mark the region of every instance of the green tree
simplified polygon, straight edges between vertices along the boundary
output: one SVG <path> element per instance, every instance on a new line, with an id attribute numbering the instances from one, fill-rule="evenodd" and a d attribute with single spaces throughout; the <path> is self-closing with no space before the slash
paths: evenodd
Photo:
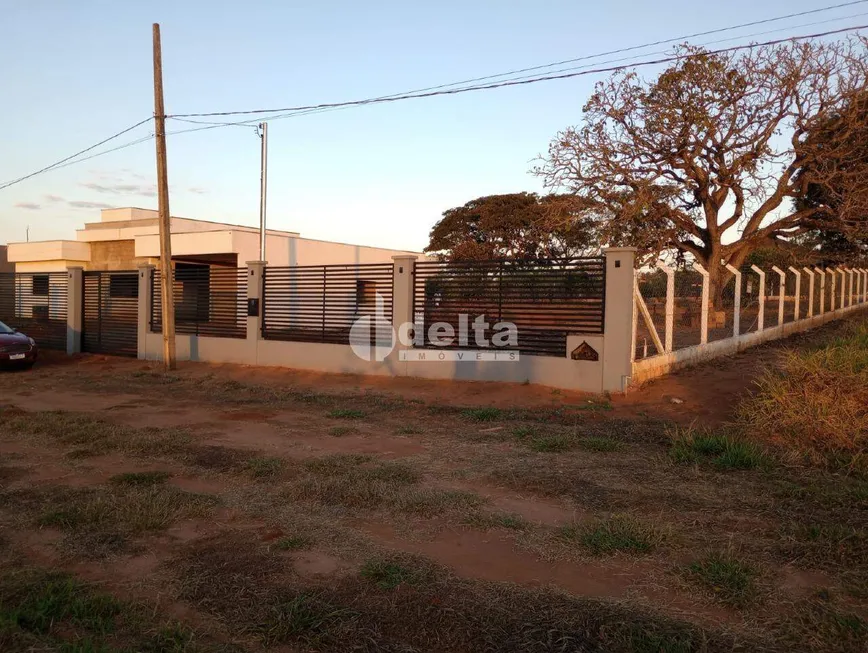
<path id="1" fill-rule="evenodd" d="M 517 193 L 479 197 L 462 206 L 447 210 L 431 230 L 429 244 L 424 251 L 451 260 L 467 259 L 474 260 L 553 258 L 565 258 L 583 255 L 598 249 L 592 221 L 583 215 L 581 200 L 574 197 L 553 195 L 541 197 L 534 193 Z"/>

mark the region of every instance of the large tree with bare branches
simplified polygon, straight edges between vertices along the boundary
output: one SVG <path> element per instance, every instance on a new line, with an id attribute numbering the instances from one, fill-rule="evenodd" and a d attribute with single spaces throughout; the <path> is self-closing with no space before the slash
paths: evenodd
<path id="1" fill-rule="evenodd" d="M 865 203 L 868 166 L 835 177 L 836 207 L 826 202 L 797 203 L 811 188 L 826 187 L 835 172 L 817 161 L 849 158 L 853 154 L 845 139 L 810 138 L 833 116 L 854 116 L 844 109 L 865 90 L 868 61 L 863 40 L 827 43 L 804 43 L 757 47 L 746 51 L 714 54 L 687 47 L 679 51 L 680 58 L 653 81 L 644 80 L 634 71 L 622 71 L 598 85 L 584 109 L 583 125 L 559 132 L 536 171 L 552 189 L 574 193 L 590 206 L 607 243 L 634 245 L 650 255 L 673 250 L 691 255 L 709 270 L 714 298 L 721 283 L 721 261 L 739 267 L 754 249 L 776 241 L 789 241 L 822 222 L 854 220 Z"/>

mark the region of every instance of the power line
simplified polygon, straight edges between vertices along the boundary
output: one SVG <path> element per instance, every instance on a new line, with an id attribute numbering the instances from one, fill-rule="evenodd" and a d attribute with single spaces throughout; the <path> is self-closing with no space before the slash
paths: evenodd
<path id="1" fill-rule="evenodd" d="M 816 9 L 793 13 L 781 16 L 695 33 L 617 49 L 591 55 L 586 55 L 579 57 L 546 64 L 528 67 L 491 75 L 472 78 L 460 81 L 407 91 L 392 95 L 380 96 L 382 98 L 388 98 L 400 95 L 425 92 L 435 90 L 524 73 L 602 57 L 645 49 L 651 47 L 685 41 L 691 39 L 745 28 L 838 9 L 865 3 L 867 0 L 857 0 Z M 790 27 L 784 29 L 793 29 Z"/>
<path id="2" fill-rule="evenodd" d="M 468 82 L 512 75 L 527 71 L 641 49 L 655 45 L 757 25 L 864 3 L 868 0 L 860 0 L 827 7 L 733 26 L 611 51 L 514 71 L 397 94 L 360 100 L 278 109 L 167 115 L 174 120 L 203 125 L 202 127 L 166 132 L 169 136 L 231 126 L 255 127 L 251 123 L 262 119 L 258 118 L 232 122 L 193 121 L 189 117 L 201 117 L 274 113 L 282 114 L 267 117 L 272 120 L 365 105 L 499 88 L 581 76 L 673 62 L 700 55 L 696 54 L 670 56 L 661 59 L 638 61 L 617 66 L 588 69 L 591 64 L 563 69 L 546 76 L 527 76 L 514 78 L 491 84 L 446 88 Z M 150 121 L 149 117 L 91 146 L 32 173 L 0 185 L 1 190 L 37 175 L 133 146 L 154 138 L 153 134 L 105 151 L 80 159 L 78 157 Z M 786 42 L 819 38 L 835 34 L 866 29 L 868 25 L 860 25 L 807 35 L 789 37 L 758 43 L 738 45 L 705 52 L 702 55 L 719 54 Z M 857 14 L 795 26 L 802 27 L 859 17 L 866 14 Z M 750 35 L 745 35 L 709 42 L 713 43 L 780 31 L 779 29 Z M 601 63 L 605 64 L 634 58 L 627 57 Z"/>
<path id="3" fill-rule="evenodd" d="M 39 170 L 19 178 L 0 185 L 1 190 L 25 180 L 53 169 L 73 159 L 121 136 L 146 123 L 153 119 L 149 117 L 99 142 Z"/>
<path id="4" fill-rule="evenodd" d="M 868 28 L 868 25 L 846 27 L 807 35 L 788 37 L 757 43 L 739 45 L 696 53 L 647 60 L 611 67 L 600 67 L 574 72 L 533 77 L 528 79 L 520 79 L 419 93 L 412 92 L 398 95 L 377 97 L 350 101 L 271 109 L 177 114 L 166 116 L 170 118 L 191 117 L 203 117 L 245 115 L 258 115 L 272 113 L 292 113 L 312 110 L 385 103 L 405 100 L 457 94 L 473 91 L 488 90 L 505 87 L 524 85 L 546 81 L 565 79 L 594 74 L 614 72 L 630 68 L 635 68 L 674 62 L 701 56 L 723 54 L 752 48 L 813 39 Z"/>
<path id="5" fill-rule="evenodd" d="M 696 45 L 702 47 L 733 40 L 757 37 L 792 29 L 797 29 L 868 16 L 868 12 L 854 14 L 818 21 L 812 21 L 807 23 L 731 37 L 704 42 Z M 350 108 L 349 106 L 341 106 L 295 111 L 269 116 L 266 118 L 270 121 Z M 585 69 L 595 65 L 603 65 L 625 61 L 635 60 L 638 56 L 628 56 L 580 66 L 573 66 L 550 72 L 552 74 Z M 218 124 L 252 126 L 248 123 L 257 122 L 263 118 L 254 118 L 249 120 L 226 123 L 201 123 L 205 124 Z M 670 50 L 662 50 L 643 54 L 645 56 L 665 54 Z M 536 77 L 532 75 L 511 78 L 507 81 L 526 79 Z M 177 117 L 176 120 L 186 120 Z M 623 67 L 629 67 L 628 63 Z"/>

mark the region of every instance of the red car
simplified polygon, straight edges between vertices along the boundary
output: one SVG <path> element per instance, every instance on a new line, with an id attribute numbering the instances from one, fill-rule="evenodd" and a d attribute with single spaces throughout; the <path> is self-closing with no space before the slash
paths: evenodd
<path id="1" fill-rule="evenodd" d="M 33 339 L 0 322 L 0 366 L 13 366 L 29 368 L 36 362 L 38 355 L 38 346 Z"/>

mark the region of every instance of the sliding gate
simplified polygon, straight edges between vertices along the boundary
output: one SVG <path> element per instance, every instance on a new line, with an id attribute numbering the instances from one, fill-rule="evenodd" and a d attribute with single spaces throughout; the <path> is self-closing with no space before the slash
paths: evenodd
<path id="1" fill-rule="evenodd" d="M 84 273 L 82 351 L 114 355 L 136 356 L 138 341 L 138 273 L 134 271 L 93 271 Z"/>

